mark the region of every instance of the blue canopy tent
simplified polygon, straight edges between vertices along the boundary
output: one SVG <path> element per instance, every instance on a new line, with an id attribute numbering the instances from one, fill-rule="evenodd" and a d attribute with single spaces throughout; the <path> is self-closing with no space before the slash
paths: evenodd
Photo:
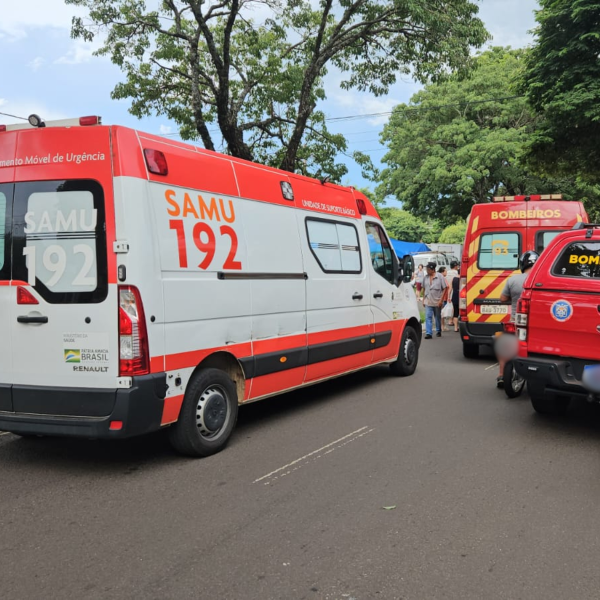
<path id="1" fill-rule="evenodd" d="M 391 243 L 398 258 L 401 259 L 405 256 L 410 254 L 414 254 L 420 252 L 429 251 L 430 249 L 426 244 L 418 242 L 416 243 L 406 242 L 393 239 L 390 239 Z"/>
<path id="2" fill-rule="evenodd" d="M 401 241 L 390 238 L 392 246 L 397 256 L 401 260 L 405 255 L 414 254 L 420 252 L 429 251 L 430 249 L 425 243 L 414 243 Z M 369 244 L 371 252 L 375 251 L 379 248 L 379 244 L 375 242 L 372 235 L 368 235 Z"/>

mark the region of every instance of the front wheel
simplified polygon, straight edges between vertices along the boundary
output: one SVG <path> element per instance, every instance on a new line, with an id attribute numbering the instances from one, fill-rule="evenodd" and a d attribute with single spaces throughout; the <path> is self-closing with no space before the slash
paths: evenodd
<path id="1" fill-rule="evenodd" d="M 506 363 L 503 374 L 504 388 L 507 397 L 512 398 L 516 398 L 521 395 L 525 386 L 525 379 L 519 375 L 514 367 L 514 363 L 510 361 Z"/>
<path id="2" fill-rule="evenodd" d="M 238 403 L 236 385 L 225 372 L 212 368 L 208 368 L 195 373 L 188 384 L 178 421 L 168 429 L 168 433 L 171 444 L 176 450 L 185 455 L 195 457 L 204 457 L 217 453 L 225 447 L 236 424 L 238 412 Z"/>
<path id="3" fill-rule="evenodd" d="M 403 332 L 400 345 L 398 357 L 396 361 L 390 365 L 390 369 L 393 375 L 398 376 L 410 376 L 415 372 L 418 362 L 419 346 L 417 333 L 414 328 L 410 326 L 406 326 Z"/>

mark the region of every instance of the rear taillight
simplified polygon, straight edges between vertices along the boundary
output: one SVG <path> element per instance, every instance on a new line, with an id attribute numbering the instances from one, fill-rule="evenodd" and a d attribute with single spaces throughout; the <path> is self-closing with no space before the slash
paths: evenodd
<path id="1" fill-rule="evenodd" d="M 119 286 L 119 335 L 120 357 L 119 372 L 121 376 L 129 376 L 147 374 L 149 370 L 149 356 L 147 332 L 143 307 L 139 291 L 134 286 Z"/>
<path id="2" fill-rule="evenodd" d="M 459 295 L 459 307 L 460 317 L 466 319 L 467 315 L 467 296 L 466 281 L 466 277 L 461 277 L 459 284 L 460 288 Z"/>
<path id="3" fill-rule="evenodd" d="M 36 305 L 40 303 L 27 288 L 19 286 L 17 289 L 17 305 Z"/>
<path id="4" fill-rule="evenodd" d="M 528 321 L 528 316 L 530 305 L 530 300 L 522 298 L 518 300 L 517 308 L 517 312 L 515 321 L 517 326 L 522 327 L 527 327 Z"/>
<path id="5" fill-rule="evenodd" d="M 526 353 L 527 345 L 526 346 L 527 339 L 527 333 L 528 317 L 530 309 L 530 299 L 526 297 L 521 297 L 517 304 L 517 313 L 515 319 L 517 330 L 517 337 L 520 342 L 524 342 L 522 346 L 523 349 Z"/>
<path id="6" fill-rule="evenodd" d="M 516 326 L 514 322 L 504 322 L 503 327 L 504 331 L 509 334 L 515 334 L 516 332 Z"/>

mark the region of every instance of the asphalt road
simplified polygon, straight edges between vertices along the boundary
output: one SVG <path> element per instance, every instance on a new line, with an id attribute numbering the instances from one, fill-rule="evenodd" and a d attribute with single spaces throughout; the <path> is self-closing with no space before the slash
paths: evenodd
<path id="1" fill-rule="evenodd" d="M 577 404 L 565 419 L 543 419 L 533 413 L 527 397 L 510 401 L 494 387 L 496 372 L 491 355 L 471 362 L 462 358 L 458 334 L 449 333 L 443 338 L 424 341 L 418 373 L 407 379 L 391 378 L 383 367 L 242 408 L 237 432 L 226 451 L 210 459 L 196 460 L 175 456 L 161 434 L 119 443 L 47 439 L 23 440 L 10 434 L 0 436 L 0 599 L 44 598 L 245 599 L 520 599 L 579 599 L 600 597 L 600 518 L 600 409 Z"/>

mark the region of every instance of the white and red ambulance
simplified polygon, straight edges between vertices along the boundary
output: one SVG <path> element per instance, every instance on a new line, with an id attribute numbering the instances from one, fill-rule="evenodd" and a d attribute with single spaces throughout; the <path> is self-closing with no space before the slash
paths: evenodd
<path id="1" fill-rule="evenodd" d="M 416 369 L 421 333 L 418 305 L 410 284 L 412 261 L 399 265 L 378 215 L 367 199 L 355 190 L 266 167 L 119 126 L 103 126 L 97 116 L 45 124 L 33 115 L 28 125 L 0 126 L 0 429 L 23 435 L 51 435 L 109 439 L 137 435 L 167 427 L 174 447 L 187 455 L 204 456 L 220 450 L 231 436 L 239 405 L 379 364 L 390 364 L 393 374 L 410 375 Z"/>

